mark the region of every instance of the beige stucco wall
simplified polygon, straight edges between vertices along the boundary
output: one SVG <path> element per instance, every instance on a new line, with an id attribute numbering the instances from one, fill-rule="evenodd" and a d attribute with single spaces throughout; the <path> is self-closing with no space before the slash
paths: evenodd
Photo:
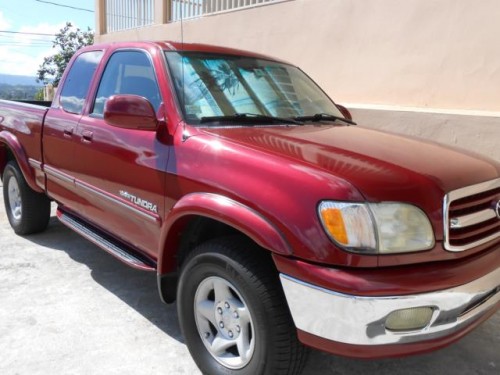
<path id="1" fill-rule="evenodd" d="M 457 147 L 485 155 L 500 162 L 500 117 L 493 114 L 468 112 L 454 113 L 447 111 L 424 112 L 415 109 L 391 108 L 377 107 L 376 109 L 368 107 L 354 105 L 349 107 L 354 119 L 358 122 L 359 126 L 387 131 L 395 133 L 409 135 Z"/>
<path id="2" fill-rule="evenodd" d="M 381 124 L 392 129 L 431 138 L 447 133 L 443 128 L 443 121 L 454 129 L 457 141 L 443 137 L 443 141 L 460 144 L 463 138 L 466 146 L 485 152 L 484 142 L 494 143 L 486 150 L 500 161 L 500 156 L 493 146 L 500 144 L 500 0 L 291 0 L 280 3 L 189 20 L 182 23 L 160 24 L 151 27 L 98 36 L 97 40 L 104 41 L 150 39 L 155 40 L 181 40 L 182 33 L 185 42 L 202 42 L 252 50 L 285 59 L 302 67 L 338 102 L 365 109 L 355 112 L 355 117 L 369 114 L 362 122 Z M 392 106 L 390 110 L 380 111 L 378 105 Z M 403 107 L 418 107 L 419 111 Z M 432 113 L 436 108 L 440 114 Z"/>

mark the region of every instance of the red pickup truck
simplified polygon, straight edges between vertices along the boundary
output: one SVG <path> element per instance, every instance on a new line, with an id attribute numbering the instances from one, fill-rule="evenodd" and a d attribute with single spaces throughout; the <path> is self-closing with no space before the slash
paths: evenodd
<path id="1" fill-rule="evenodd" d="M 167 303 L 177 300 L 180 325 L 191 354 L 204 374 L 299 374 L 309 346 L 344 356 L 375 358 L 406 355 L 438 349 L 462 337 L 497 311 L 500 305 L 500 165 L 488 158 L 432 143 L 355 126 L 347 109 L 334 103 L 309 77 L 293 65 L 262 55 L 219 47 L 161 42 L 136 42 L 89 46 L 79 51 L 69 64 L 55 98 L 50 107 L 2 101 L 0 105 L 0 167 L 6 211 L 13 230 L 22 236 L 44 230 L 49 222 L 51 200 L 57 203 L 57 217 L 66 225 L 132 267 L 157 273 L 160 296 Z"/>

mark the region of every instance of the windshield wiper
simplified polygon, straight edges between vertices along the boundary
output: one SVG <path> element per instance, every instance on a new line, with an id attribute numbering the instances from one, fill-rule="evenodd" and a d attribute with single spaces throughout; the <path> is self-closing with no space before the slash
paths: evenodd
<path id="1" fill-rule="evenodd" d="M 298 119 L 287 118 L 270 116 L 266 115 L 250 113 L 236 113 L 232 115 L 216 116 L 205 116 L 200 118 L 200 123 L 215 122 L 230 122 L 232 121 L 240 123 L 248 123 L 252 124 L 269 122 L 276 123 L 303 125 L 303 122 Z"/>
<path id="2" fill-rule="evenodd" d="M 326 120 L 327 121 L 341 121 L 351 125 L 357 125 L 354 121 L 338 116 L 330 114 L 322 113 L 318 113 L 313 115 L 307 116 L 300 116 L 294 117 L 295 120 L 302 121 L 309 121 L 318 122 Z"/>

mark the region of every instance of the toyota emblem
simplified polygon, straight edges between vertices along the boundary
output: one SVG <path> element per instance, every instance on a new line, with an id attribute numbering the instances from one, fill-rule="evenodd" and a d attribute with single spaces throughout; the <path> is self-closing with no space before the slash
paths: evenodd
<path id="1" fill-rule="evenodd" d="M 496 204 L 495 211 L 498 218 L 500 219 L 500 199 Z"/>

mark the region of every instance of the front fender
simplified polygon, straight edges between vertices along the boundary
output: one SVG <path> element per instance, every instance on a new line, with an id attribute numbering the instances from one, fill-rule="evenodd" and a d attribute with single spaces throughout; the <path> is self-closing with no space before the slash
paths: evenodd
<path id="1" fill-rule="evenodd" d="M 43 191 L 36 183 L 35 173 L 29 164 L 29 160 L 23 147 L 16 136 L 9 132 L 4 130 L 0 132 L 0 142 L 11 151 L 14 156 L 19 167 L 27 183 L 31 189 L 37 192 L 42 193 Z"/>
<path id="2" fill-rule="evenodd" d="M 179 222 L 185 218 L 191 216 L 200 216 L 212 219 L 221 222 L 238 230 L 246 235 L 262 247 L 280 255 L 288 255 L 292 254 L 291 247 L 277 227 L 258 212 L 253 209 L 238 202 L 221 195 L 210 193 L 193 193 L 185 196 L 178 201 L 171 211 L 166 220 L 162 234 L 160 243 L 164 245 L 159 253 L 158 266 L 158 273 L 162 274 L 173 271 L 175 268 L 174 258 L 176 250 L 175 245 L 178 238 L 176 231 L 171 229 Z"/>

